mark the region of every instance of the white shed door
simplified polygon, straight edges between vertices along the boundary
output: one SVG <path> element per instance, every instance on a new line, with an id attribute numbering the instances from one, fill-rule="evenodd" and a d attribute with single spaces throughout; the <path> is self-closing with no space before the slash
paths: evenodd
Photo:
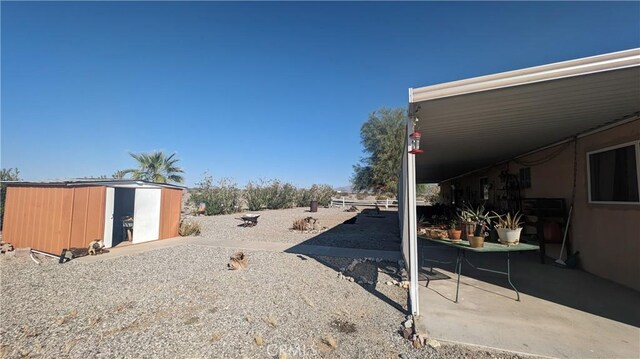
<path id="1" fill-rule="evenodd" d="M 132 243 L 140 243 L 153 240 L 157 240 L 159 237 L 159 229 L 161 198 L 161 189 L 139 188 L 135 191 L 134 223 Z"/>
<path id="2" fill-rule="evenodd" d="M 105 214 L 105 224 L 103 238 L 106 249 L 112 247 L 114 211 L 114 188 L 108 187 L 106 189 Z"/>

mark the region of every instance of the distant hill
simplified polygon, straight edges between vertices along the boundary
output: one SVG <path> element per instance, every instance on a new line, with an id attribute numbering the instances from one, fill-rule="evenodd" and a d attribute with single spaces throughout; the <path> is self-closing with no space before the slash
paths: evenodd
<path id="1" fill-rule="evenodd" d="M 349 186 L 335 187 L 334 186 L 334 190 L 339 192 L 346 193 L 352 193 L 352 187 L 348 185 Z"/>

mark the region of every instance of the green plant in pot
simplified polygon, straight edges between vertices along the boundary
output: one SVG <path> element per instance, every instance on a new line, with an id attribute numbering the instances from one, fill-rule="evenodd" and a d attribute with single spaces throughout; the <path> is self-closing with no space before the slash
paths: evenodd
<path id="1" fill-rule="evenodd" d="M 519 243 L 520 236 L 522 228 L 522 215 L 518 211 L 513 215 L 509 212 L 503 215 L 500 215 L 494 212 L 493 212 L 497 219 L 496 228 L 499 238 L 502 243 L 511 244 L 515 244 Z"/>
<path id="2" fill-rule="evenodd" d="M 465 205 L 465 207 L 461 209 L 458 209 L 458 224 L 461 230 L 461 238 L 466 240 L 469 234 L 473 234 L 475 227 L 473 220 L 473 211 L 470 206 Z"/>
<path id="3" fill-rule="evenodd" d="M 479 205 L 478 207 L 474 208 L 467 206 L 462 210 L 462 216 L 466 219 L 467 223 L 466 234 L 471 246 L 475 248 L 484 246 L 484 239 L 487 235 L 487 229 L 490 224 L 493 217 L 487 210 L 486 212 L 484 205 Z M 473 227 L 469 226 L 470 223 Z"/>
<path id="4" fill-rule="evenodd" d="M 449 238 L 454 241 L 461 240 L 462 231 L 459 227 L 459 223 L 457 219 L 454 219 L 450 221 L 448 230 Z"/>

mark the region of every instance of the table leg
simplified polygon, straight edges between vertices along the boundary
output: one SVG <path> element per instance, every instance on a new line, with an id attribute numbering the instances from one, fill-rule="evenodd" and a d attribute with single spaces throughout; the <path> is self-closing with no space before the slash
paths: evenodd
<path id="1" fill-rule="evenodd" d="M 517 295 L 517 301 L 520 301 L 520 298 L 518 290 L 516 288 L 511 281 L 510 272 L 510 256 L 508 250 L 507 253 L 507 273 L 508 281 L 512 288 L 513 288 Z"/>
<path id="2" fill-rule="evenodd" d="M 461 255 L 462 251 L 459 249 L 457 249 L 456 272 L 457 270 L 457 281 L 456 296 L 455 303 L 458 303 L 459 288 L 461 272 L 462 268 L 462 260 Z"/>

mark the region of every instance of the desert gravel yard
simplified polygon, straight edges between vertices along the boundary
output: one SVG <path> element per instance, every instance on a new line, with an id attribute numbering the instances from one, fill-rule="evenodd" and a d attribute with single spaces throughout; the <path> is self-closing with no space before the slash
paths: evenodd
<path id="1" fill-rule="evenodd" d="M 270 252 L 249 252 L 249 269 L 228 271 L 225 265 L 233 251 L 215 248 L 185 245 L 177 248 L 157 250 L 138 255 L 88 264 L 73 261 L 63 265 L 48 259 L 38 266 L 28 258 L 2 258 L 2 354 L 10 357 L 31 356 L 56 357 L 63 353 L 76 358 L 97 357 L 211 357 L 275 357 L 282 349 L 294 357 L 334 356 L 339 357 L 397 357 L 399 353 L 410 353 L 414 350 L 395 332 L 403 319 L 403 314 L 356 283 L 338 278 L 336 271 L 314 259 L 303 256 Z M 400 287 L 381 284 L 379 288 L 391 301 L 406 304 L 406 293 Z M 326 264 L 347 266 L 352 260 L 346 259 L 319 258 Z M 360 275 L 374 278 L 385 275 L 374 270 Z"/>
<path id="2" fill-rule="evenodd" d="M 370 215 L 366 213 L 345 212 L 343 208 L 336 207 L 332 208 L 319 208 L 318 212 L 310 213 L 307 208 L 298 208 L 279 210 L 267 210 L 256 213 L 260 215 L 257 226 L 248 228 L 237 227 L 242 222 L 237 219 L 241 214 L 192 217 L 188 219 L 200 223 L 203 237 L 214 240 L 261 241 L 268 241 L 310 245 L 396 251 L 400 250 L 400 241 L 398 231 L 398 213 L 395 209 L 382 210 L 379 216 Z M 319 220 L 321 226 L 327 227 L 327 230 L 316 233 L 303 233 L 291 230 L 293 220 L 310 216 Z M 357 216 L 356 224 L 341 224 L 346 220 L 350 219 Z"/>
<path id="3" fill-rule="evenodd" d="M 210 245 L 198 245 L 190 238 L 183 238 L 175 247 L 156 249 L 128 255 L 91 261 L 73 260 L 64 264 L 43 257 L 39 266 L 27 256 L 0 255 L 1 320 L 0 325 L 0 358 L 40 357 L 101 358 L 438 358 L 518 358 L 518 355 L 450 344 L 435 349 L 427 346 L 417 350 L 398 333 L 406 315 L 407 291 L 391 282 L 400 280 L 398 262 L 377 260 L 355 261 L 351 258 L 317 257 L 271 251 L 244 251 L 249 260 L 249 268 L 233 271 L 226 269 L 229 258 L 236 250 Z M 397 250 L 397 211 L 382 212 L 383 217 L 370 217 L 360 214 L 355 225 L 340 225 L 343 221 L 357 215 L 337 209 L 323 209 L 313 215 L 329 228 L 321 233 L 299 233 L 288 230 L 293 219 L 309 215 L 304 209 L 262 211 L 258 226 L 251 228 L 238 227 L 237 215 L 195 218 L 203 225 L 203 236 L 212 240 L 267 240 L 373 249 Z"/>

